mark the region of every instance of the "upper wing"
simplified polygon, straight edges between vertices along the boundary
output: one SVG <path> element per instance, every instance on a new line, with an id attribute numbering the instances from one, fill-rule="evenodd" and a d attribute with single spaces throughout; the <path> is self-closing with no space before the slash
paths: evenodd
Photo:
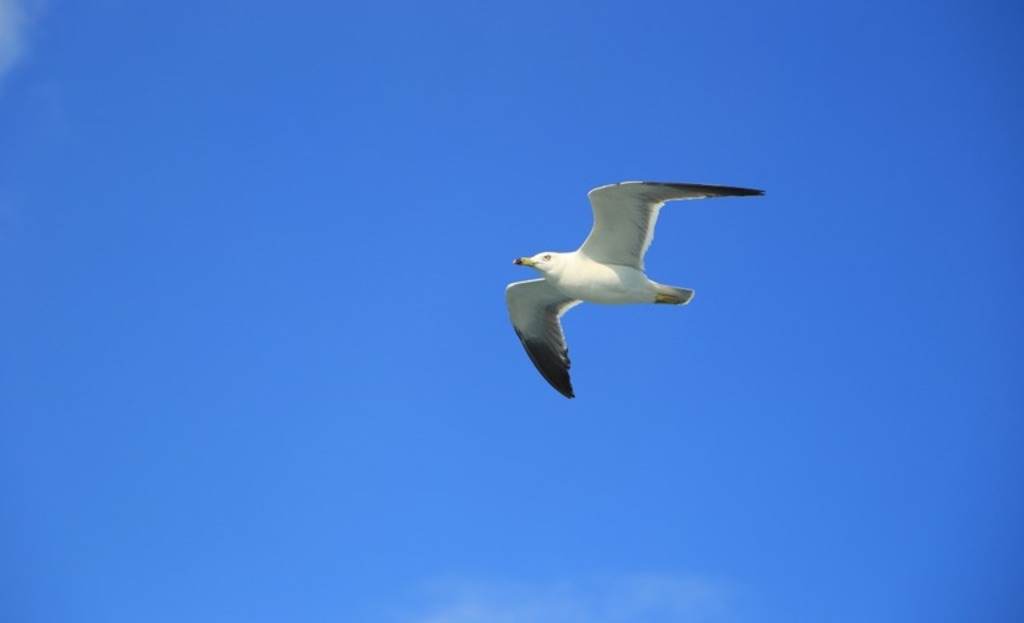
<path id="1" fill-rule="evenodd" d="M 589 196 L 594 215 L 594 225 L 588 237 L 580 248 L 580 252 L 601 263 L 625 265 L 643 270 L 643 258 L 653 239 L 654 230 L 659 211 L 667 200 L 696 199 L 714 197 L 763 195 L 764 191 L 737 187 L 676 183 L 636 182 L 624 182 L 619 184 L 603 186 L 590 191 Z"/>
<path id="2" fill-rule="evenodd" d="M 581 302 L 564 296 L 542 279 L 511 283 L 506 290 L 506 299 L 512 324 L 527 353 L 537 369 L 554 388 L 568 398 L 574 397 L 568 371 L 570 366 L 565 340 L 559 319 L 567 310 Z"/>

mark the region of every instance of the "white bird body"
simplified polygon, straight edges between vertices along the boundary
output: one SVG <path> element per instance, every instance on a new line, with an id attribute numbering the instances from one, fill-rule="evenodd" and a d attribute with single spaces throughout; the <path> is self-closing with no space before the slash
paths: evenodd
<path id="1" fill-rule="evenodd" d="M 589 303 L 608 304 L 654 303 L 658 284 L 649 280 L 642 271 L 628 266 L 605 264 L 593 260 L 578 251 L 568 253 L 551 253 L 553 268 L 542 272 L 544 279 L 559 292 L 569 298 Z"/>
<path id="2" fill-rule="evenodd" d="M 565 312 L 582 302 L 606 304 L 657 303 L 684 305 L 694 296 L 692 290 L 659 284 L 647 278 L 644 272 L 643 258 L 652 241 L 658 214 L 666 201 L 715 197 L 763 195 L 763 191 L 745 188 L 696 184 L 637 182 L 625 182 L 596 188 L 588 194 L 594 214 L 594 225 L 583 245 L 575 251 L 564 253 L 544 252 L 528 258 L 517 258 L 513 263 L 535 268 L 544 278 L 512 283 L 506 289 L 506 299 L 511 321 L 530 359 L 544 377 L 558 391 L 571 399 L 574 395 L 568 372 L 570 365 L 560 319 Z"/>

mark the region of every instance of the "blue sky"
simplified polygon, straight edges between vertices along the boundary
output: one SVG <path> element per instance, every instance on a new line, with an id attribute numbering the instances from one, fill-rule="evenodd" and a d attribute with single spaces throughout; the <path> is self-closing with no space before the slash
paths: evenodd
<path id="1" fill-rule="evenodd" d="M 1016 2 L 518 2 L 56 2 L 0 0 L 0 619 L 14 622 L 326 622 L 396 623 L 1018 621 L 1024 619 L 1024 421 L 1024 250 L 1024 211 L 1019 197 L 1024 139 L 1024 8 Z M 533 276 L 512 257 L 577 247 L 590 227 L 589 188 L 635 178 L 763 187 L 766 197 L 670 204 L 646 262 L 652 279 L 697 290 L 689 306 L 578 307 L 565 317 L 577 399 L 561 398 L 533 369 L 507 321 L 504 285 Z"/>

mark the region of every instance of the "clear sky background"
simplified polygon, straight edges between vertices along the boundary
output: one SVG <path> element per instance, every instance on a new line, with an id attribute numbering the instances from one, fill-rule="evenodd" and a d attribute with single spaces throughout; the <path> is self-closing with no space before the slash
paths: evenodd
<path id="1" fill-rule="evenodd" d="M 13 623 L 266 622 L 380 623 L 1017 622 L 1024 620 L 1024 204 L 1024 5 L 1017 1 L 419 2 L 0 0 L 0 620 Z M 515 256 L 576 248 L 590 228 L 589 188 L 634 179 L 763 187 L 766 197 L 678 203 L 665 207 L 647 264 L 651 278 L 698 292 L 689 306 L 579 307 L 565 317 L 577 399 L 565 400 L 535 372 L 508 323 L 503 288 L 534 274 L 510 263 Z"/>

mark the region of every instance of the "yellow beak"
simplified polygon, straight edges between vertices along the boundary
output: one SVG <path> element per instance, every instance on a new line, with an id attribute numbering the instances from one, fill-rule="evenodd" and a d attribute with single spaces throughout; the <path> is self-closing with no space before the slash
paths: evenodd
<path id="1" fill-rule="evenodd" d="M 535 262 L 529 258 L 517 258 L 513 260 L 513 264 L 518 265 L 531 266 L 529 267 L 535 266 Z"/>

